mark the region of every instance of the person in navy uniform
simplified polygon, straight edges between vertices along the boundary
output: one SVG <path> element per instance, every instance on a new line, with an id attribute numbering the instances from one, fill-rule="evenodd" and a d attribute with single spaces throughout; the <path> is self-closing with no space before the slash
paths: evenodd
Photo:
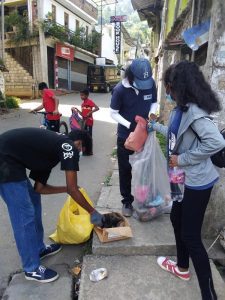
<path id="1" fill-rule="evenodd" d="M 152 71 L 151 66 L 148 60 L 144 58 L 139 58 L 132 61 L 131 65 L 125 70 L 125 78 L 113 89 L 110 107 L 111 117 L 118 122 L 117 137 L 117 150 L 119 173 L 120 192 L 122 197 L 122 214 L 127 217 L 131 216 L 133 212 L 133 208 L 132 203 L 134 199 L 133 195 L 131 193 L 131 183 L 132 175 L 131 173 L 132 169 L 129 160 L 129 155 L 133 154 L 133 151 L 126 149 L 124 146 L 126 139 L 129 135 L 136 127 L 135 116 L 138 115 L 146 119 L 151 118 L 155 118 L 155 114 L 157 109 L 157 92 L 155 82 L 152 76 Z"/>

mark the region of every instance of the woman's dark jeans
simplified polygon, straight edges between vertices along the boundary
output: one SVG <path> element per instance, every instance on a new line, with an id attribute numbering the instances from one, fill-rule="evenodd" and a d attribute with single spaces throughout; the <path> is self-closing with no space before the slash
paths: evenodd
<path id="1" fill-rule="evenodd" d="M 173 202 L 170 218 L 174 229 L 177 251 L 177 266 L 183 268 L 189 268 L 189 257 L 191 257 L 198 278 L 203 300 L 216 300 L 217 298 L 213 284 L 212 275 L 208 256 L 201 239 L 201 230 L 205 213 L 209 200 L 212 188 L 201 190 L 194 190 L 189 188 L 185 188 L 183 202 Z"/>

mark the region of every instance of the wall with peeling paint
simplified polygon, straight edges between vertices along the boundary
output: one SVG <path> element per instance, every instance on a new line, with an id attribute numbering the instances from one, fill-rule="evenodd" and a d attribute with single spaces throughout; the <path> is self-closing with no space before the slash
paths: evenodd
<path id="1" fill-rule="evenodd" d="M 209 35 L 209 45 L 208 49 L 206 65 L 204 67 L 204 72 L 210 83 L 213 89 L 216 93 L 221 101 L 222 107 L 222 111 L 215 116 L 215 119 L 220 129 L 225 128 L 225 17 L 225 0 L 219 0 L 217 1 L 213 1 L 213 4 L 211 14 L 211 25 Z M 219 169 L 220 176 L 220 180 L 214 188 L 210 202 L 207 210 L 204 224 L 203 228 L 203 232 L 204 236 L 209 237 L 215 237 L 218 231 L 223 226 L 225 226 L 225 170 Z"/>

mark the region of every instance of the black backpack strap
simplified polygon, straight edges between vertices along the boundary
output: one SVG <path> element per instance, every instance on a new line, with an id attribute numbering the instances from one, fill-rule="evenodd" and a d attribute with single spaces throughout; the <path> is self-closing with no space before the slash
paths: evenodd
<path id="1" fill-rule="evenodd" d="M 193 126 L 190 126 L 190 128 L 193 132 L 199 141 L 201 142 L 201 140 L 199 136 L 196 131 L 191 127 Z"/>
<path id="2" fill-rule="evenodd" d="M 193 132 L 199 141 L 201 142 L 201 139 L 197 133 L 192 127 L 190 124 L 190 128 Z M 207 120 L 212 121 L 214 124 L 213 119 L 213 118 L 209 116 L 204 116 L 203 118 Z"/>

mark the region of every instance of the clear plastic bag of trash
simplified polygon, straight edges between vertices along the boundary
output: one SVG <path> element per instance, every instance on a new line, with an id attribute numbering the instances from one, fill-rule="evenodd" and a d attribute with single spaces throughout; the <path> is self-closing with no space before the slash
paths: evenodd
<path id="1" fill-rule="evenodd" d="M 96 269 L 91 272 L 89 276 L 90 280 L 94 282 L 97 282 L 107 277 L 108 275 L 107 269 L 105 268 L 98 268 L 100 269 Z"/>
<path id="2" fill-rule="evenodd" d="M 171 207 L 170 184 L 167 169 L 167 164 L 165 156 L 163 154 L 156 137 L 155 132 L 151 132 L 153 133 L 149 133 L 148 137 L 145 143 L 144 148 L 141 152 L 137 152 L 130 156 L 130 162 L 132 166 L 132 186 L 134 198 L 134 202 L 133 205 L 135 210 L 133 216 L 139 220 L 144 222 L 149 221 L 164 213 L 166 211 Z"/>

